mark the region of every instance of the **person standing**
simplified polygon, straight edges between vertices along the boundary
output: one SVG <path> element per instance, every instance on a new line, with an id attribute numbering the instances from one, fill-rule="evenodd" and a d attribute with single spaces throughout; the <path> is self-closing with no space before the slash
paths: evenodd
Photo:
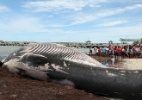
<path id="1" fill-rule="evenodd" d="M 114 65 L 115 59 L 113 54 L 111 57 L 112 67 L 114 67 Z"/>
<path id="2" fill-rule="evenodd" d="M 133 57 L 136 58 L 136 49 L 137 48 L 133 47 Z"/>
<path id="3" fill-rule="evenodd" d="M 118 46 L 115 46 L 114 50 L 114 54 L 116 61 L 118 58 Z"/>
<path id="4" fill-rule="evenodd" d="M 124 47 L 122 47 L 122 57 L 125 58 L 125 55 L 126 51 Z"/>
<path id="5" fill-rule="evenodd" d="M 118 50 L 116 50 L 118 54 L 118 60 L 121 61 L 122 51 L 122 49 L 119 45 L 117 49 Z"/>
<path id="6" fill-rule="evenodd" d="M 102 54 L 104 57 L 106 49 L 105 47 L 102 47 Z"/>
<path id="7" fill-rule="evenodd" d="M 140 47 L 138 46 L 135 47 L 136 53 L 136 57 L 139 57 L 140 53 Z"/>
<path id="8" fill-rule="evenodd" d="M 96 56 L 97 52 L 97 47 L 94 47 L 94 53 Z"/>
<path id="9" fill-rule="evenodd" d="M 142 44 L 140 47 L 140 57 L 142 57 Z"/>
<path id="10" fill-rule="evenodd" d="M 102 51 L 100 46 L 98 49 L 98 55 L 101 56 L 102 55 Z"/>
<path id="11" fill-rule="evenodd" d="M 128 52 L 129 58 L 131 58 L 131 54 L 132 50 L 130 49 L 132 49 L 130 45 L 129 44 Z"/>
<path id="12" fill-rule="evenodd" d="M 109 55 L 113 55 L 113 50 L 114 50 L 112 46 L 113 45 L 109 45 L 108 49 L 109 47 Z"/>
<path id="13" fill-rule="evenodd" d="M 126 56 L 129 57 L 129 46 L 126 46 L 126 50 L 125 48 L 126 52 Z"/>
<path id="14" fill-rule="evenodd" d="M 105 52 L 106 56 L 108 56 L 109 52 L 109 48 L 107 46 Z"/>
<path id="15" fill-rule="evenodd" d="M 92 48 L 90 46 L 89 50 L 89 54 L 93 55 L 92 54 Z"/>

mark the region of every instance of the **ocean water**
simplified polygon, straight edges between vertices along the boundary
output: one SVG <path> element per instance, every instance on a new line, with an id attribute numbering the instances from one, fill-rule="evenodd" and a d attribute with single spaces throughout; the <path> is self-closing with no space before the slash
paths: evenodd
<path id="1" fill-rule="evenodd" d="M 19 46 L 0 46 L 0 61 L 10 54 L 11 53 L 20 48 L 22 47 Z"/>
<path id="2" fill-rule="evenodd" d="M 11 53 L 20 48 L 22 47 L 19 46 L 0 46 L 0 56 L 7 56 Z"/>

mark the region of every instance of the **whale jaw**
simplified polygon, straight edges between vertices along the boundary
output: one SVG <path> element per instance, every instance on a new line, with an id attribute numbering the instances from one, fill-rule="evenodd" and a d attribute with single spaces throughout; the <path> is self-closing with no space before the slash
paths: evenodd
<path id="1" fill-rule="evenodd" d="M 44 72 L 37 70 L 31 68 L 25 64 L 21 62 L 18 62 L 18 59 L 12 59 L 7 62 L 3 64 L 3 68 L 4 67 L 8 68 L 9 71 L 13 73 L 17 73 L 24 76 L 28 76 L 34 78 L 34 79 L 43 80 L 47 80 L 48 78 L 48 77 L 46 72 Z"/>

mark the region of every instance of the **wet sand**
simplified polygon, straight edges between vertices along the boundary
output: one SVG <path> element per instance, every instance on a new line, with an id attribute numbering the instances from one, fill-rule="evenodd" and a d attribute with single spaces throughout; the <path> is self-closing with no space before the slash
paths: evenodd
<path id="1" fill-rule="evenodd" d="M 70 86 L 68 86 L 61 84 L 53 82 L 41 81 L 32 79 L 25 77 L 20 76 L 17 74 L 13 74 L 9 72 L 6 68 L 0 68 L 0 100 L 110 100 L 107 98 L 98 96 L 91 93 L 88 93 L 83 90 L 78 90 Z"/>
<path id="2" fill-rule="evenodd" d="M 123 58 L 121 61 L 117 60 L 116 59 L 114 65 L 112 65 L 111 57 L 109 56 L 100 56 L 92 55 L 88 55 L 102 63 L 108 63 L 109 68 L 110 67 L 117 68 L 123 68 L 121 67 L 123 63 Z"/>
<path id="3" fill-rule="evenodd" d="M 90 55 L 91 57 L 99 61 L 100 62 L 105 62 L 106 60 L 107 64 L 108 62 L 110 67 L 119 68 L 123 68 L 129 70 L 142 70 L 142 58 L 123 58 L 120 60 L 115 60 L 115 62 L 114 66 L 112 66 L 111 57 L 105 57 L 107 56 L 101 57 L 103 56 Z"/>

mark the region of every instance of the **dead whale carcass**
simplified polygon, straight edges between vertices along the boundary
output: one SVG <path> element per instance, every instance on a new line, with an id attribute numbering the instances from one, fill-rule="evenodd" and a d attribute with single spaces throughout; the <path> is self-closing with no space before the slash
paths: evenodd
<path id="1" fill-rule="evenodd" d="M 5 66 L 12 72 L 17 73 L 22 73 L 20 74 L 25 75 L 38 79 L 43 80 L 47 80 L 51 79 L 58 82 L 74 86 L 80 89 L 83 89 L 90 92 L 95 93 L 103 94 L 116 95 L 120 95 L 124 96 L 129 95 L 141 95 L 142 91 L 142 71 L 140 70 L 129 70 L 121 69 L 107 68 L 105 67 L 100 63 L 94 59 L 88 56 L 73 49 L 55 44 L 49 43 L 38 43 L 36 44 L 30 45 L 26 47 L 21 48 L 11 54 L 3 61 Z"/>

